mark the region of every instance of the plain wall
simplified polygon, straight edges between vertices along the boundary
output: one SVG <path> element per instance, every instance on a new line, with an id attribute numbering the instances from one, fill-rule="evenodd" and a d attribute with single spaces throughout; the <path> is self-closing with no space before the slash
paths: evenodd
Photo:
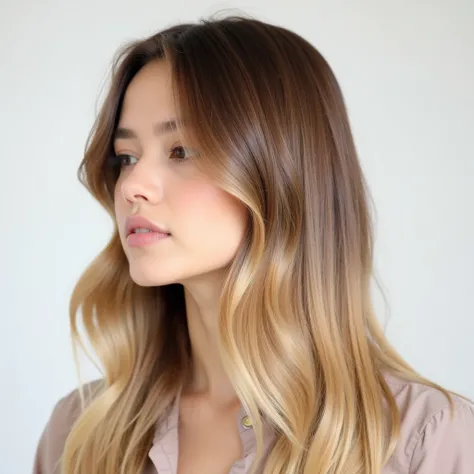
<path id="1" fill-rule="evenodd" d="M 322 52 L 334 70 L 344 92 L 361 161 L 377 207 L 376 248 L 376 270 L 387 292 L 390 317 L 380 300 L 377 304 L 381 321 L 387 322 L 387 336 L 399 351 L 418 371 L 451 389 L 474 398 L 473 358 L 474 230 L 474 4 L 471 0 L 367 1 L 276 1 L 230 2 L 133 0 L 65 1 L 0 0 L 0 77 L 1 183 L 0 190 L 2 270 L 0 276 L 1 315 L 0 320 L 1 375 L 0 473 L 30 473 L 36 444 L 56 401 L 77 385 L 70 343 L 68 305 L 71 291 L 80 274 L 108 240 L 112 227 L 109 217 L 78 182 L 76 173 L 113 53 L 124 41 L 147 35 L 173 23 L 199 19 L 223 8 L 231 8 L 292 29 L 306 38 Z M 86 380 L 101 376 L 91 364 L 83 364 Z"/>

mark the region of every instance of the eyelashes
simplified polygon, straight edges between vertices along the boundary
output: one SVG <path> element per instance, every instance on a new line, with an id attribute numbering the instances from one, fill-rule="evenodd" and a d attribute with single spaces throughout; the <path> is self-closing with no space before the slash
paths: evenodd
<path id="1" fill-rule="evenodd" d="M 110 157 L 109 158 L 109 162 L 111 166 L 121 168 L 129 165 L 124 163 L 124 158 L 134 158 L 134 156 L 130 154 L 117 154 L 119 155 L 114 155 Z"/>
<path id="2" fill-rule="evenodd" d="M 123 153 L 117 154 L 113 153 L 107 157 L 107 166 L 111 168 L 121 168 L 129 166 L 135 163 L 124 163 L 124 159 L 129 158 L 136 158 L 131 154 Z M 187 156 L 175 157 L 171 157 L 170 159 L 179 163 L 190 161 L 192 153 L 193 154 L 199 157 L 199 153 L 195 150 L 193 150 L 179 145 L 171 148 L 169 151 L 171 154 L 177 150 L 184 150 Z"/>

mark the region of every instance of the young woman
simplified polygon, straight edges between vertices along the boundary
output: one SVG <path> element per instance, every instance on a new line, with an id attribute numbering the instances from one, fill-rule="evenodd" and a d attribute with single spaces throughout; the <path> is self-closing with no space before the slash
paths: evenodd
<path id="1" fill-rule="evenodd" d="M 228 474 L 379 474 L 472 474 L 474 470 L 474 403 L 426 379 L 407 364 L 386 339 L 370 302 L 373 242 L 369 192 L 357 157 L 341 90 L 328 63 L 312 45 L 292 31 L 254 19 L 237 16 L 176 25 L 124 48 L 115 60 L 110 88 L 90 137 L 79 175 L 84 185 L 111 215 L 116 226 L 110 242 L 81 277 L 71 298 L 71 324 L 74 341 L 85 347 L 79 336 L 78 311 L 88 340 L 103 365 L 104 377 L 77 388 L 58 401 L 39 441 L 34 468 L 36 474 Z"/>

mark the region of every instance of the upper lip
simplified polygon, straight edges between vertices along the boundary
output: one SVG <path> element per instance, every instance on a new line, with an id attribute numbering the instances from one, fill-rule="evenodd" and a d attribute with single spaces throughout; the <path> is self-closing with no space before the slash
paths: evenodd
<path id="1" fill-rule="evenodd" d="M 158 226 L 154 224 L 150 221 L 142 216 L 129 216 L 126 221 L 126 236 L 130 235 L 136 228 L 145 228 L 153 231 L 162 233 L 169 234 L 169 232 L 163 228 Z"/>

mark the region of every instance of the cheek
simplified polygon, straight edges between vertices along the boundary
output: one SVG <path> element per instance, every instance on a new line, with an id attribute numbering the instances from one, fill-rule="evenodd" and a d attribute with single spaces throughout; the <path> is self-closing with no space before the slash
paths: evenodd
<path id="1" fill-rule="evenodd" d="M 194 186 L 187 186 L 177 197 L 176 206 L 173 206 L 173 213 L 183 236 L 188 240 L 194 236 L 199 244 L 207 247 L 217 245 L 227 245 L 231 247 L 239 244 L 245 230 L 247 213 L 245 206 L 235 198 L 224 191 L 211 185 L 201 183 Z"/>

